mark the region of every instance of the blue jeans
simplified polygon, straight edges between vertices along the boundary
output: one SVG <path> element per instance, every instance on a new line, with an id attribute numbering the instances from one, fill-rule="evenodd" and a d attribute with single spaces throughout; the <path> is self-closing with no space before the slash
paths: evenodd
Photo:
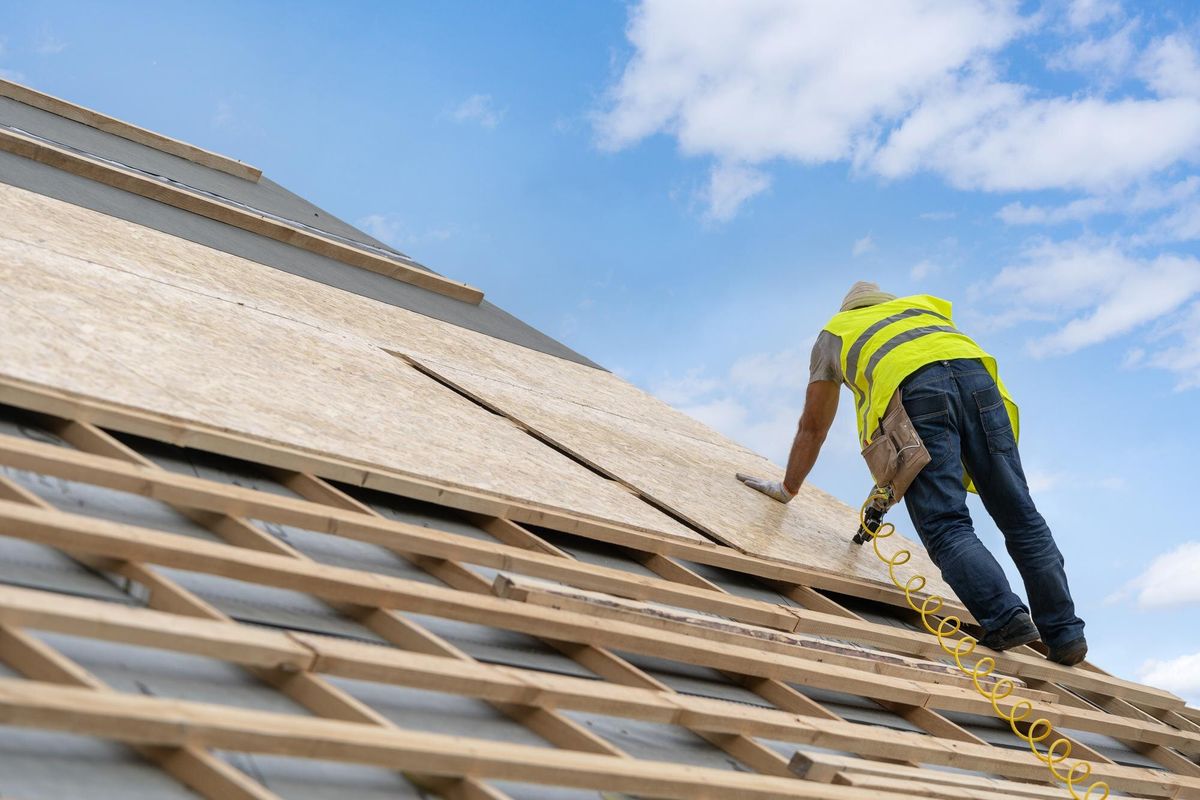
<path id="1" fill-rule="evenodd" d="M 986 631 L 998 630 L 1020 611 L 1030 612 L 1046 646 L 1059 647 L 1083 635 L 1084 622 L 1075 615 L 1061 554 L 1046 523 L 1030 496 L 1011 424 L 996 383 L 977 359 L 961 359 L 931 363 L 909 376 L 901 385 L 903 404 L 932 458 L 906 492 L 904 500 L 915 528 L 942 576 Z M 962 482 L 964 468 L 972 478 L 982 502 L 1004 536 L 1008 550 L 1023 579 L 1031 608 L 1027 609 L 1014 594 L 999 564 L 975 533 L 966 503 L 966 491 Z"/>

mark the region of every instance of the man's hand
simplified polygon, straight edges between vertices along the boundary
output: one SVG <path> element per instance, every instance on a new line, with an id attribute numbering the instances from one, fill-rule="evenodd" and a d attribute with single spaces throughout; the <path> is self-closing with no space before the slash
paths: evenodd
<path id="1" fill-rule="evenodd" d="M 748 486 L 781 503 L 788 503 L 796 495 L 784 487 L 782 482 L 763 479 L 740 473 L 736 473 L 736 478 Z"/>

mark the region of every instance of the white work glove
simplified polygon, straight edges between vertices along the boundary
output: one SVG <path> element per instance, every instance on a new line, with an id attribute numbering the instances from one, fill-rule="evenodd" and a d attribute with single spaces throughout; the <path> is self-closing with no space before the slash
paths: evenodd
<path id="1" fill-rule="evenodd" d="M 774 481 L 758 478 L 738 472 L 736 478 L 748 486 L 781 503 L 788 503 L 795 495 L 786 489 L 781 481 Z"/>

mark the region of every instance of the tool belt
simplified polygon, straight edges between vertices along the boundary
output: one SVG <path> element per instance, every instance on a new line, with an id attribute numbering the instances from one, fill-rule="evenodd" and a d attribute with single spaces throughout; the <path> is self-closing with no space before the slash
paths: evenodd
<path id="1" fill-rule="evenodd" d="M 901 391 L 897 390 L 891 400 L 877 430 L 862 453 L 877 487 L 890 493 L 891 504 L 898 502 L 917 475 L 932 459 L 911 422 L 901 401 Z"/>

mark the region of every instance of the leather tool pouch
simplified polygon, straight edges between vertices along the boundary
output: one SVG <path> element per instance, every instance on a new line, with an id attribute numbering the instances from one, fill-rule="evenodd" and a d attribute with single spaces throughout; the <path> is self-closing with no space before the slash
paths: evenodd
<path id="1" fill-rule="evenodd" d="M 875 434 L 862 453 L 877 487 L 891 489 L 893 502 L 899 501 L 916 476 L 932 460 L 909 418 L 901 401 L 901 393 L 897 389 Z"/>

